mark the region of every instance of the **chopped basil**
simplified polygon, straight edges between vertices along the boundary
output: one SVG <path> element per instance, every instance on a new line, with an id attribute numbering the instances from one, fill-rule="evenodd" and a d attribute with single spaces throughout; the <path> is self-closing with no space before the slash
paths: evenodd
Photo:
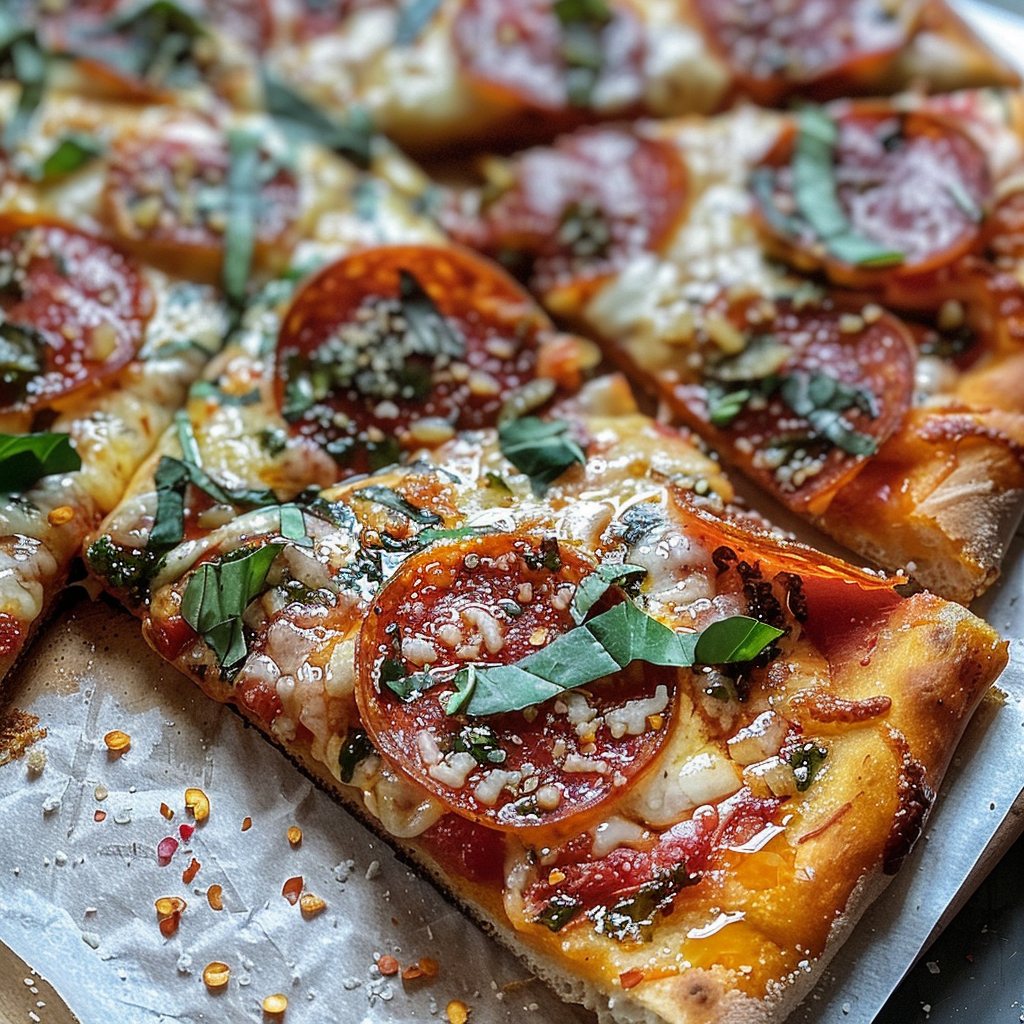
<path id="1" fill-rule="evenodd" d="M 372 485 L 354 492 L 353 497 L 377 503 L 408 518 L 413 522 L 425 526 L 435 526 L 443 522 L 442 517 L 429 510 L 421 508 L 413 504 L 401 494 L 389 487 L 378 485 Z"/>
<path id="2" fill-rule="evenodd" d="M 405 0 L 399 10 L 398 20 L 395 31 L 394 42 L 396 46 L 408 46 L 417 40 L 440 6 L 441 0 Z"/>
<path id="3" fill-rule="evenodd" d="M 419 343 L 414 350 L 419 354 L 432 356 L 445 355 L 455 358 L 464 357 L 466 350 L 466 341 L 457 330 L 441 313 L 425 289 L 412 273 L 404 269 L 399 269 L 399 295 L 402 312 Z"/>
<path id="4" fill-rule="evenodd" d="M 565 65 L 567 98 L 571 106 L 584 107 L 589 105 L 604 63 L 603 30 L 611 20 L 612 13 L 607 0 L 556 0 L 552 7 L 561 27 L 561 55 Z"/>
<path id="5" fill-rule="evenodd" d="M 154 0 L 134 5 L 122 14 L 117 14 L 105 25 L 105 33 L 118 37 L 105 45 L 102 32 L 97 40 L 82 40 L 99 58 L 125 74 L 161 88 L 180 88 L 194 85 L 199 77 L 194 55 L 196 41 L 208 34 L 204 25 L 183 7 L 169 0 Z"/>
<path id="6" fill-rule="evenodd" d="M 809 742 L 802 745 L 792 752 L 789 758 L 789 763 L 794 770 L 798 791 L 803 792 L 807 790 L 819 771 L 828 754 L 826 749 Z"/>
<path id="7" fill-rule="evenodd" d="M 837 447 L 850 454 L 862 456 L 873 455 L 879 448 L 875 438 L 852 429 L 841 414 L 847 410 L 858 409 L 875 419 L 879 414 L 874 396 L 864 389 L 846 384 L 817 369 L 811 372 L 794 372 L 781 379 L 780 395 L 795 413 L 807 419 L 816 432 Z"/>
<path id="8" fill-rule="evenodd" d="M 52 151 L 41 164 L 35 176 L 44 181 L 48 181 L 65 176 L 79 169 L 103 154 L 105 148 L 98 139 L 91 135 L 75 132 L 61 137 Z"/>
<path id="9" fill-rule="evenodd" d="M 499 448 L 507 460 L 530 478 L 532 488 L 535 494 L 542 494 L 553 481 L 572 465 L 586 463 L 586 454 L 568 433 L 570 424 L 561 420 L 545 420 L 528 416 L 499 425 L 498 430 Z"/>
<path id="10" fill-rule="evenodd" d="M 98 538 L 87 550 L 86 559 L 92 571 L 103 578 L 111 588 L 125 593 L 132 604 L 138 605 L 144 601 L 148 591 L 148 583 L 156 571 L 160 561 L 159 557 L 149 549 L 125 548 L 114 544 L 109 536 L 104 535 Z"/>
<path id="11" fill-rule="evenodd" d="M 25 397 L 29 383 L 43 372 L 45 365 L 45 353 L 48 346 L 45 338 L 38 329 L 30 325 L 7 321 L 0 321 L 0 406 L 14 405 Z"/>
<path id="12" fill-rule="evenodd" d="M 296 504 L 286 504 L 279 507 L 280 527 L 281 536 L 301 546 L 312 546 L 312 540 L 307 534 L 303 512 Z"/>
<path id="13" fill-rule="evenodd" d="M 561 894 L 555 894 L 541 912 L 536 916 L 535 921 L 553 932 L 558 932 L 582 912 L 583 907 L 581 903 L 571 897 Z"/>
<path id="14" fill-rule="evenodd" d="M 232 490 L 222 486 L 194 462 L 163 456 L 159 462 L 154 477 L 157 495 L 157 508 L 149 540 L 149 549 L 158 554 L 164 554 L 181 542 L 184 536 L 184 515 L 185 493 L 189 482 L 218 502 L 238 507 L 256 507 L 276 504 L 277 498 L 272 490 L 241 489 Z"/>
<path id="15" fill-rule="evenodd" d="M 583 622 L 587 614 L 611 586 L 620 586 L 628 590 L 639 585 L 647 575 L 647 570 L 642 566 L 625 563 L 621 564 L 602 563 L 589 575 L 580 582 L 570 604 L 569 611 L 574 621 L 578 624 Z"/>
<path id="16" fill-rule="evenodd" d="M 530 569 L 536 571 L 542 568 L 552 573 L 557 572 L 562 566 L 561 554 L 559 549 L 557 537 L 553 535 L 547 535 L 541 541 L 538 547 L 525 553 L 524 560 Z"/>
<path id="17" fill-rule="evenodd" d="M 504 763 L 507 757 L 506 751 L 502 748 L 495 733 L 488 725 L 467 725 L 453 738 L 453 751 L 469 753 L 480 765 L 495 765 Z"/>
<path id="18" fill-rule="evenodd" d="M 706 400 L 709 420 L 712 425 L 723 429 L 729 427 L 754 395 L 754 390 L 748 387 L 743 387 L 727 390 L 719 384 L 712 382 L 706 387 Z"/>
<path id="19" fill-rule="evenodd" d="M 264 591 L 272 563 L 283 548 L 283 544 L 271 543 L 237 557 L 217 563 L 202 563 L 189 579 L 182 597 L 181 616 L 203 639 L 213 652 L 224 674 L 230 675 L 241 666 L 248 653 L 242 616 L 249 604 Z"/>
<path id="20" fill-rule="evenodd" d="M 489 532 L 491 528 L 483 526 L 464 526 L 450 529 L 440 529 L 428 527 L 420 531 L 415 538 L 417 543 L 422 546 L 439 541 L 450 540 L 458 540 L 472 537 L 476 537 Z"/>
<path id="21" fill-rule="evenodd" d="M 782 634 L 781 630 L 755 619 L 738 616 L 711 623 L 700 635 L 694 653 L 697 663 L 707 665 L 718 665 L 740 663 L 752 660 L 769 646 Z"/>
<path id="22" fill-rule="evenodd" d="M 15 110 L 3 127 L 0 137 L 0 145 L 7 154 L 12 153 L 25 136 L 31 121 L 42 99 L 48 72 L 49 56 L 40 43 L 34 30 L 27 28 L 13 28 L 6 26 L 10 29 L 0 45 L 0 76 L 17 80 L 22 87 Z"/>
<path id="23" fill-rule="evenodd" d="M 491 471 L 487 471 L 485 475 L 485 488 L 498 492 L 505 496 L 512 496 L 513 492 L 502 476 Z"/>
<path id="24" fill-rule="evenodd" d="M 40 432 L 21 435 L 0 434 L 0 495 L 25 491 L 46 476 L 78 470 L 81 466 L 81 458 L 71 445 L 69 435 L 65 433 Z"/>
<path id="25" fill-rule="evenodd" d="M 228 133 L 229 165 L 226 183 L 224 247 L 222 282 L 225 293 L 232 302 L 241 303 L 245 298 L 255 247 L 258 212 L 257 203 L 260 163 L 260 138 L 255 132 L 234 128 Z"/>
<path id="26" fill-rule="evenodd" d="M 420 695 L 438 682 L 438 678 L 425 671 L 406 674 L 401 662 L 387 657 L 381 664 L 380 673 L 380 681 L 402 700 L 407 702 L 417 699 Z"/>
<path id="27" fill-rule="evenodd" d="M 685 864 L 670 868 L 662 869 L 650 880 L 640 885 L 636 891 L 609 907 L 596 908 L 590 915 L 595 923 L 597 931 L 619 941 L 649 941 L 657 915 L 667 908 L 681 889 L 697 883 L 700 879 L 700 875 L 690 873 Z"/>
<path id="28" fill-rule="evenodd" d="M 855 230 L 849 221 L 839 201 L 834 167 L 835 149 L 840 131 L 834 120 L 821 107 L 807 106 L 798 114 L 798 132 L 792 163 L 795 200 L 799 211 L 814 233 L 834 256 L 853 265 L 876 267 L 896 266 L 904 261 L 904 254 L 877 244 Z"/>
<path id="29" fill-rule="evenodd" d="M 485 666 L 468 665 L 457 673 L 454 680 L 456 690 L 449 699 L 446 709 L 447 715 L 462 714 L 478 716 L 497 714 L 537 705 L 568 690 L 583 686 L 621 670 L 635 661 L 671 667 L 690 667 L 697 663 L 696 652 L 702 633 L 679 634 L 642 611 L 627 599 L 589 621 L 557 637 L 549 645 L 511 665 Z M 754 620 L 739 615 L 723 622 L 713 638 L 712 654 L 718 655 L 725 646 L 725 629 L 747 634 Z M 765 625 L 758 633 L 764 648 L 784 632 Z M 752 643 L 742 644 L 737 638 L 735 645 L 743 660 L 750 660 Z"/>
<path id="30" fill-rule="evenodd" d="M 374 132 L 372 122 L 366 111 L 358 107 L 349 108 L 346 122 L 336 121 L 264 68 L 263 77 L 264 106 L 285 133 L 293 138 L 316 142 L 343 155 L 359 167 L 366 169 L 371 161 Z"/>
<path id="31" fill-rule="evenodd" d="M 339 754 L 339 771 L 341 782 L 351 784 L 357 765 L 368 757 L 376 753 L 371 740 L 364 731 L 354 728 L 350 728 Z"/>

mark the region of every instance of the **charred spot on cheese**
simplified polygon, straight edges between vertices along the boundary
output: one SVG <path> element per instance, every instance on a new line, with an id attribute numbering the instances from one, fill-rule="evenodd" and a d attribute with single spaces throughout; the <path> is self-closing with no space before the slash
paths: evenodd
<path id="1" fill-rule="evenodd" d="M 385 452 L 394 462 L 407 450 L 444 443 L 459 430 L 495 425 L 509 396 L 537 377 L 537 343 L 551 327 L 527 294 L 500 269 L 466 250 L 420 246 L 393 246 L 367 250 L 348 256 L 322 270 L 297 294 L 284 319 L 278 341 L 276 398 L 293 431 L 317 440 L 346 470 L 364 471 Z"/>

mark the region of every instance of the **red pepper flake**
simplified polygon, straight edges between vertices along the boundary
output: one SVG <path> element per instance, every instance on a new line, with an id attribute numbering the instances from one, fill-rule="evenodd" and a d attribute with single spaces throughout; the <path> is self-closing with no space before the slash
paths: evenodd
<path id="1" fill-rule="evenodd" d="M 381 975 L 387 977 L 392 976 L 398 973 L 400 969 L 400 965 L 395 957 L 388 955 L 384 955 L 379 957 L 376 963 L 378 969 Z"/>
<path id="2" fill-rule="evenodd" d="M 241 831 L 244 832 L 248 831 L 252 826 L 252 820 L 250 816 L 246 816 L 243 821 L 241 828 Z"/>
<path id="3" fill-rule="evenodd" d="M 282 890 L 282 894 L 288 901 L 293 906 L 297 903 L 303 888 L 303 880 L 302 876 L 296 876 L 288 879 L 285 883 Z"/>
<path id="4" fill-rule="evenodd" d="M 159 921 L 159 929 L 162 935 L 166 938 L 171 938 L 178 930 L 180 924 L 181 914 L 177 911 L 169 916 Z"/>
<path id="5" fill-rule="evenodd" d="M 159 866 L 167 866 L 180 845 L 175 837 L 167 837 L 159 842 L 157 849 L 158 860 Z"/>
<path id="6" fill-rule="evenodd" d="M 402 971 L 402 979 L 406 981 L 410 981 L 422 978 L 426 978 L 431 979 L 437 976 L 439 969 L 438 961 L 432 958 L 427 957 L 423 957 L 407 967 Z"/>
<path id="7" fill-rule="evenodd" d="M 636 986 L 644 980 L 644 971 L 637 969 L 632 969 L 620 974 L 619 979 L 622 989 L 627 990 Z"/>
<path id="8" fill-rule="evenodd" d="M 168 820 L 173 819 L 174 812 L 164 801 L 160 805 L 160 812 L 163 817 Z"/>
<path id="9" fill-rule="evenodd" d="M 184 871 L 182 875 L 182 882 L 187 885 L 191 883 L 200 869 L 201 865 L 195 858 L 192 858 L 188 866 Z"/>
<path id="10" fill-rule="evenodd" d="M 94 811 L 94 821 L 101 822 L 105 820 L 106 816 L 106 812 L 101 810 Z"/>
<path id="11" fill-rule="evenodd" d="M 195 831 L 195 826 L 187 823 L 184 823 L 179 826 L 179 833 L 183 842 L 188 842 L 191 838 Z"/>

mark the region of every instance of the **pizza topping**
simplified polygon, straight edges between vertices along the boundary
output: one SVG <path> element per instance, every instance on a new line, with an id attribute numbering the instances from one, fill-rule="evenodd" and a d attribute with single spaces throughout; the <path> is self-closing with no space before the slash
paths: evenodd
<path id="1" fill-rule="evenodd" d="M 0 494 L 20 493 L 27 490 L 43 478 L 51 475 L 77 471 L 81 466 L 81 458 L 74 449 L 67 434 L 42 432 L 23 435 L 0 434 Z M 4 325 L 0 324 L 0 353 L 3 345 L 2 334 Z M 50 514 L 59 513 L 59 509 L 54 509 Z"/>
<path id="2" fill-rule="evenodd" d="M 272 563 L 284 548 L 283 544 L 270 543 L 253 550 L 242 548 L 228 554 L 219 562 L 207 562 L 200 565 L 189 579 L 182 596 L 181 613 L 184 620 L 207 644 L 213 652 L 224 676 L 229 677 L 240 669 L 249 652 L 242 616 L 246 608 L 265 588 Z"/>
<path id="3" fill-rule="evenodd" d="M 3 321 L 0 325 L 0 408 L 23 410 L 38 408 L 82 387 L 107 379 L 134 357 L 142 341 L 151 306 L 151 296 L 142 276 L 122 253 L 97 238 L 56 223 L 19 219 L 9 216 L 0 220 L 0 304 L 3 308 Z"/>
<path id="4" fill-rule="evenodd" d="M 509 164 L 484 165 L 497 169 L 494 179 L 481 191 L 479 212 L 464 220 L 457 205 L 444 215 L 445 225 L 456 238 L 465 238 L 472 246 L 504 260 L 525 263 L 534 286 L 543 293 L 576 282 L 592 286 L 642 252 L 659 251 L 675 230 L 688 202 L 687 173 L 677 148 L 664 141 L 643 138 L 621 128 L 593 128 L 562 138 L 554 146 L 528 150 Z"/>
<path id="5" fill-rule="evenodd" d="M 865 90 L 859 76 L 863 72 L 871 73 L 883 61 L 893 58 L 907 39 L 907 28 L 897 6 L 880 0 L 819 0 L 811 5 L 778 0 L 697 0 L 696 9 L 710 38 L 733 70 L 740 90 L 762 105 L 776 105 L 794 90 L 813 86 L 815 95 L 835 96 Z"/>
<path id="6" fill-rule="evenodd" d="M 498 435 L 500 451 L 518 470 L 528 476 L 535 494 L 542 494 L 559 476 L 573 465 L 586 463 L 586 455 L 578 443 L 569 435 L 570 425 L 562 420 L 544 420 L 534 417 L 524 417 L 499 424 Z"/>
<path id="7" fill-rule="evenodd" d="M 104 146 L 96 137 L 79 132 L 72 132 L 60 137 L 55 146 L 39 167 L 37 172 L 31 175 L 45 182 L 61 178 L 84 167 L 104 153 Z"/>
<path id="8" fill-rule="evenodd" d="M 419 246 L 395 246 L 368 250 L 348 256 L 324 269 L 297 295 L 283 322 L 278 343 L 276 397 L 293 430 L 315 439 L 345 468 L 358 471 L 392 462 L 424 436 L 417 426 L 442 420 L 453 429 L 471 429 L 495 424 L 509 395 L 536 377 L 538 345 L 550 327 L 525 292 L 495 266 L 464 250 Z"/>
<path id="9" fill-rule="evenodd" d="M 3 25 L 4 37 L 0 44 L 0 79 L 18 81 L 22 87 L 15 110 L 7 119 L 0 135 L 0 145 L 5 153 L 12 154 L 26 134 L 34 114 L 42 99 L 48 72 L 49 58 L 39 41 L 34 30 L 28 27 L 18 28 L 8 23 L 5 16 Z"/>
<path id="10" fill-rule="evenodd" d="M 735 461 L 791 507 L 811 507 L 826 503 L 833 490 L 867 457 L 874 454 L 902 420 L 912 400 L 916 355 L 912 337 L 901 323 L 886 313 L 869 319 L 843 309 L 833 303 L 807 304 L 781 299 L 772 305 L 772 316 L 750 331 L 746 349 L 733 356 L 712 351 L 705 360 L 703 386 L 681 385 L 675 389 L 688 417 L 719 431 L 720 440 L 732 446 Z M 744 317 L 741 309 L 732 309 L 730 319 Z"/>
<path id="11" fill-rule="evenodd" d="M 224 141 L 219 135 L 197 137 L 192 123 L 166 126 L 158 137 L 140 133 L 124 136 L 113 149 L 102 196 L 106 218 L 121 241 L 147 259 L 174 272 L 187 260 L 191 278 L 222 283 L 229 297 L 237 300 L 244 294 L 251 263 L 267 263 L 292 227 L 299 209 L 298 186 L 294 172 L 269 154 L 254 131 L 232 130 Z"/>
<path id="12" fill-rule="evenodd" d="M 799 114 L 795 135 L 785 135 L 754 174 L 753 184 L 765 225 L 793 261 L 806 268 L 808 256 L 846 284 L 850 269 L 898 268 L 900 274 L 928 272 L 955 259 L 977 245 L 983 213 L 992 198 L 985 156 L 974 142 L 942 120 L 923 113 L 900 114 L 853 109 L 834 118 L 820 108 L 808 107 Z"/>
<path id="13" fill-rule="evenodd" d="M 540 110 L 562 111 L 567 107 L 596 110 L 625 110 L 640 99 L 642 84 L 640 74 L 644 51 L 642 29 L 636 14 L 624 4 L 602 0 L 468 0 L 460 6 L 453 25 L 455 47 L 463 70 L 479 91 L 505 101 L 512 100 Z"/>
<path id="14" fill-rule="evenodd" d="M 674 676 L 656 669 L 691 666 L 696 659 L 748 660 L 783 632 L 750 619 L 736 618 L 713 624 L 701 634 L 679 635 L 607 590 L 615 579 L 635 577 L 638 569 L 603 575 L 601 595 L 592 591 L 582 598 L 587 608 L 611 606 L 582 625 L 574 627 L 573 594 L 592 570 L 565 546 L 496 535 L 429 550 L 408 560 L 380 593 L 360 635 L 357 695 L 365 725 L 378 748 L 405 752 L 395 764 L 459 813 L 501 828 L 542 826 L 599 805 L 651 760 L 664 739 L 674 700 Z M 638 661 L 647 662 L 646 672 L 637 672 Z"/>

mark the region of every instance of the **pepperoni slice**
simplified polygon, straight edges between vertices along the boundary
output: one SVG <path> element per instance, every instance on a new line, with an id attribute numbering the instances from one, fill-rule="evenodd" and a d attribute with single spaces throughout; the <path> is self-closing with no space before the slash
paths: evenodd
<path id="1" fill-rule="evenodd" d="M 190 278 L 213 283 L 220 281 L 224 255 L 224 235 L 229 199 L 227 184 L 230 167 L 229 147 L 219 132 L 199 134 L 195 123 L 164 124 L 159 137 L 138 133 L 122 137 L 112 150 L 102 200 L 103 216 L 120 242 L 144 259 L 173 273 L 187 267 Z M 262 151 L 260 155 L 258 200 L 253 204 L 255 237 L 254 263 L 266 266 L 284 249 L 299 212 L 299 189 L 293 172 Z"/>
<path id="2" fill-rule="evenodd" d="M 445 714 L 457 671 L 469 662 L 479 666 L 515 663 L 574 627 L 567 605 L 578 581 L 593 567 L 564 544 L 554 547 L 538 538 L 495 535 L 439 544 L 407 560 L 377 597 L 363 625 L 358 642 L 356 697 L 363 724 L 375 745 L 399 769 L 458 814 L 499 829 L 543 828 L 596 810 L 650 766 L 667 737 L 674 700 L 675 672 L 636 665 L 586 688 L 523 710 L 480 717 Z M 403 700 L 385 682 L 413 675 L 426 668 L 421 689 Z"/>
<path id="3" fill-rule="evenodd" d="M 122 252 L 100 239 L 55 222 L 6 216 L 0 218 L 0 301 L 4 321 L 0 331 L 4 366 L 0 381 L 0 409 L 32 410 L 112 375 L 133 358 L 141 344 L 154 300 L 136 265 Z"/>
<path id="4" fill-rule="evenodd" d="M 774 304 L 774 318 L 760 322 L 741 353 L 731 357 L 707 357 L 703 382 L 680 384 L 673 390 L 678 412 L 717 446 L 721 446 L 744 471 L 790 508 L 820 515 L 836 490 L 900 425 L 912 399 L 916 355 L 912 337 L 902 322 L 874 307 L 858 308 L 833 302 L 809 306 L 782 299 Z M 744 327 L 750 311 L 733 308 L 731 314 Z"/>
<path id="5" fill-rule="evenodd" d="M 299 292 L 283 322 L 278 341 L 276 393 L 279 406 L 294 430 L 323 444 L 341 465 L 360 473 L 397 460 L 403 449 L 448 440 L 455 430 L 493 426 L 509 393 L 536 378 L 539 341 L 552 326 L 525 291 L 494 264 L 463 249 L 422 246 L 389 246 L 352 254 L 323 269 Z"/>
<path id="6" fill-rule="evenodd" d="M 832 120 L 822 115 L 824 126 L 834 125 L 837 132 L 830 165 L 826 159 L 811 159 L 798 168 L 800 142 L 796 130 L 785 133 L 753 177 L 762 225 L 784 259 L 804 269 L 822 266 L 832 279 L 847 286 L 867 286 L 884 277 L 926 274 L 954 261 L 979 245 L 981 219 L 991 200 L 992 188 L 985 155 L 973 141 L 946 121 L 925 113 L 897 114 L 890 109 L 876 110 L 855 107 Z M 822 238 L 801 207 L 801 195 L 818 203 L 821 197 L 800 189 L 799 181 L 811 175 L 818 185 L 832 188 L 849 228 L 838 237 Z M 850 248 L 849 236 L 858 239 Z"/>
<path id="7" fill-rule="evenodd" d="M 608 18 L 601 17 L 603 4 L 595 4 L 593 15 L 581 10 L 579 18 L 557 14 L 558 6 L 547 0 L 465 0 L 454 19 L 453 40 L 463 72 L 483 95 L 504 104 L 524 105 L 535 110 L 554 112 L 593 110 L 625 112 L 642 98 L 643 31 L 637 15 L 624 3 L 608 2 Z"/>
<path id="8" fill-rule="evenodd" d="M 795 3 L 790 0 L 695 0 L 695 6 L 709 40 L 733 71 L 737 89 L 761 105 L 776 105 L 796 91 L 820 100 L 875 91 L 875 77 L 899 52 L 907 40 L 907 27 L 894 6 L 882 0 L 816 0 L 812 3 Z"/>
<path id="9" fill-rule="evenodd" d="M 495 200 L 485 205 L 480 218 L 468 224 L 453 213 L 450 227 L 476 248 L 506 259 L 509 252 L 532 261 L 532 284 L 543 293 L 572 282 L 588 282 L 590 289 L 641 251 L 658 251 L 672 234 L 683 213 L 687 196 L 687 172 L 677 148 L 663 141 L 642 138 L 623 128 L 586 129 L 564 138 L 553 147 L 531 149 L 514 160 L 514 183 Z"/>

